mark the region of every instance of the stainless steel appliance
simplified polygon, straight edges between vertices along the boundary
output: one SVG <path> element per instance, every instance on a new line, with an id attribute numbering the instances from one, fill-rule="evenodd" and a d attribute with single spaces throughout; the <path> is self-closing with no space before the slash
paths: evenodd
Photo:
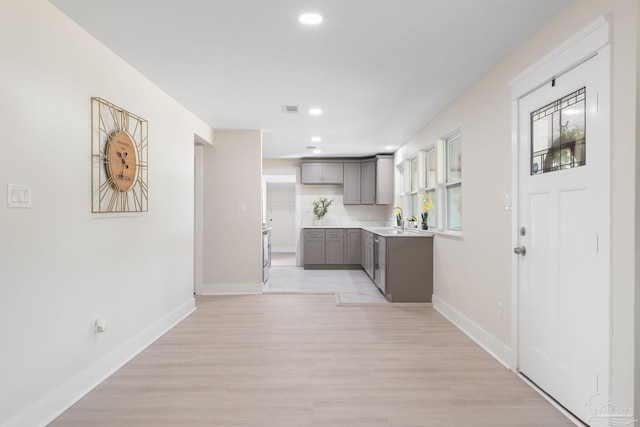
<path id="1" fill-rule="evenodd" d="M 262 230 L 263 250 L 263 283 L 267 282 L 269 278 L 269 271 L 271 264 L 271 229 L 267 228 Z"/>
<path id="2" fill-rule="evenodd" d="M 373 240 L 373 280 L 377 287 L 380 288 L 379 278 L 380 274 L 379 253 L 379 237 L 375 236 Z"/>

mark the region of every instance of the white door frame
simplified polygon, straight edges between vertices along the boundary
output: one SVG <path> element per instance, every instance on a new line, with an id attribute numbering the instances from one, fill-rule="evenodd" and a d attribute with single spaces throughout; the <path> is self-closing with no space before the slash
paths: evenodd
<path id="1" fill-rule="evenodd" d="M 518 210 L 519 202 L 519 112 L 518 105 L 521 98 L 534 91 L 553 80 L 555 76 L 559 76 L 596 55 L 603 55 L 610 64 L 610 40 L 609 23 L 606 17 L 601 16 L 509 82 L 511 89 L 512 115 L 512 189 L 513 193 L 512 230 L 512 247 L 518 246 L 519 238 L 519 214 Z M 511 359 L 507 361 L 513 371 L 517 373 L 519 360 L 518 347 L 519 338 L 518 305 L 518 257 L 514 254 L 511 267 L 512 282 L 511 305 L 512 309 L 511 340 Z M 610 117 L 604 121 L 607 128 L 606 135 L 610 138 Z M 608 115 L 609 107 L 609 96 L 603 102 Z M 610 82 L 610 71 L 607 67 L 607 73 L 601 77 Z"/>
<path id="2" fill-rule="evenodd" d="M 194 149 L 194 294 L 202 295 L 203 275 L 203 145 L 196 142 Z"/>

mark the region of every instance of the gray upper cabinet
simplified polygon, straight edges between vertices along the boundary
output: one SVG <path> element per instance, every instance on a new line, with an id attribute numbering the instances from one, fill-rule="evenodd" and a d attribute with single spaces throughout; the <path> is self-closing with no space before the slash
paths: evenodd
<path id="1" fill-rule="evenodd" d="M 343 184 L 343 163 L 306 162 L 301 163 L 301 184 Z"/>
<path id="2" fill-rule="evenodd" d="M 376 173 L 375 175 L 376 199 L 375 203 L 381 205 L 394 204 L 394 166 L 393 157 L 387 158 L 378 158 L 376 161 Z"/>
<path id="3" fill-rule="evenodd" d="M 394 169 L 392 157 L 379 155 L 374 159 L 370 159 L 350 162 L 345 162 L 344 167 L 344 191 L 343 204 L 348 205 L 356 204 L 369 205 L 379 204 L 377 205 L 393 204 L 394 188 Z"/>
<path id="4" fill-rule="evenodd" d="M 350 204 L 361 204 L 361 177 L 362 173 L 361 171 L 362 167 L 361 163 L 344 163 L 344 189 L 343 204 L 347 205 Z"/>
<path id="5" fill-rule="evenodd" d="M 367 161 L 362 163 L 361 184 L 361 191 L 360 204 L 376 204 L 376 165 L 377 161 Z M 391 178 L 393 181 L 393 176 Z"/>

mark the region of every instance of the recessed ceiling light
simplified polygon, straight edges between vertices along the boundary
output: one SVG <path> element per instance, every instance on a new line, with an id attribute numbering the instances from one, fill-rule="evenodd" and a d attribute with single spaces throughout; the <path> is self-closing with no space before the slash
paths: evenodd
<path id="1" fill-rule="evenodd" d="M 314 142 L 321 142 L 322 140 L 322 138 L 318 136 L 315 136 L 311 138 L 311 141 Z"/>
<path id="2" fill-rule="evenodd" d="M 387 146 L 386 145 L 385 150 L 394 150 L 397 148 L 393 146 Z"/>
<path id="3" fill-rule="evenodd" d="M 309 114 L 312 115 L 320 115 L 322 114 L 322 110 L 319 108 L 313 108 L 309 109 Z"/>
<path id="4" fill-rule="evenodd" d="M 321 152 L 321 150 L 319 149 L 314 149 L 313 152 L 315 154 L 320 154 Z"/>
<path id="5" fill-rule="evenodd" d="M 316 25 L 320 24 L 324 20 L 322 16 L 316 13 L 306 13 L 299 15 L 298 19 L 300 23 L 307 25 Z"/>

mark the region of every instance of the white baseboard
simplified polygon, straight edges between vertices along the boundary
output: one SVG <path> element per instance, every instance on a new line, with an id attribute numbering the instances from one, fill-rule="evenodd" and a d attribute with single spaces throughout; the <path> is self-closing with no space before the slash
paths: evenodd
<path id="1" fill-rule="evenodd" d="M 94 388 L 189 315 L 195 310 L 195 298 L 188 301 L 137 335 L 121 346 L 97 361 L 46 396 L 37 401 L 2 426 L 5 427 L 45 426 L 56 418 Z"/>
<path id="2" fill-rule="evenodd" d="M 294 253 L 296 252 L 296 248 L 294 247 L 272 247 L 272 253 Z"/>
<path id="3" fill-rule="evenodd" d="M 451 306 L 446 303 L 435 295 L 432 298 L 434 308 L 454 325 L 464 333 L 493 357 L 506 368 L 515 371 L 515 367 L 512 367 L 508 361 L 512 360 L 512 352 L 510 347 L 506 345 Z"/>
<path id="4" fill-rule="evenodd" d="M 198 295 L 233 295 L 256 294 L 261 294 L 263 289 L 263 283 L 238 283 L 236 284 L 204 284 L 199 287 Z"/>

